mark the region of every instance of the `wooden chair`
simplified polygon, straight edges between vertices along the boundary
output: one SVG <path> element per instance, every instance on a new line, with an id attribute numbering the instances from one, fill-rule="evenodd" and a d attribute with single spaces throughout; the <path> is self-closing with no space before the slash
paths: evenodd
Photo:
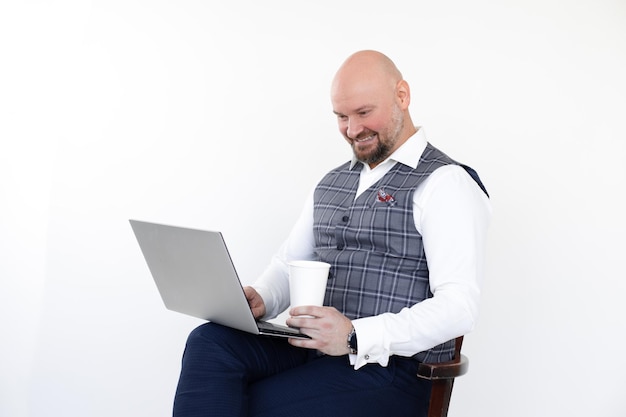
<path id="1" fill-rule="evenodd" d="M 463 336 L 456 338 L 455 349 L 455 354 L 453 360 L 447 362 L 437 363 L 421 363 L 418 369 L 417 376 L 421 378 L 432 380 L 432 388 L 428 413 L 428 417 L 447 417 L 454 381 L 456 377 L 463 375 L 467 372 L 469 366 L 469 362 L 468 358 L 460 353 L 463 341 Z"/>

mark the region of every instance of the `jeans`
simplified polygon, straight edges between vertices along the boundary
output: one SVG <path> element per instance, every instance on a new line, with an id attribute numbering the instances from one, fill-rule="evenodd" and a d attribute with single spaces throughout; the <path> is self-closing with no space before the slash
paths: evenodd
<path id="1" fill-rule="evenodd" d="M 396 417 L 426 416 L 431 383 L 416 376 L 417 360 L 393 356 L 387 367 L 371 363 L 355 371 L 347 356 L 334 357 L 319 354 L 315 351 L 290 346 L 285 339 L 250 334 L 211 323 L 207 323 L 198 327 L 190 334 L 182 361 L 182 368 L 174 403 L 174 417 L 229 416 L 304 417 L 308 416 L 377 417 L 388 415 Z"/>

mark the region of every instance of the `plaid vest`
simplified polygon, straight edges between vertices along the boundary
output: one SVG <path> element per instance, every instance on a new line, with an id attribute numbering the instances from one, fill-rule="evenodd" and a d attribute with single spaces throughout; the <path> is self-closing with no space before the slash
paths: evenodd
<path id="1" fill-rule="evenodd" d="M 351 171 L 349 162 L 329 172 L 317 185 L 314 196 L 314 229 L 316 252 L 320 260 L 332 264 L 323 305 L 334 307 L 351 319 L 372 316 L 387 312 L 395 313 L 433 296 L 429 284 L 429 273 L 421 235 L 416 229 L 413 214 L 413 195 L 416 187 L 436 169 L 445 165 L 457 163 L 440 151 L 428 144 L 420 159 L 417 169 L 398 163 L 379 181 L 355 199 L 361 170 L 355 166 Z M 452 359 L 454 352 L 454 339 L 418 354 L 413 357 L 422 362 L 440 362 Z M 483 187 L 471 168 L 462 165 L 469 173 Z"/>

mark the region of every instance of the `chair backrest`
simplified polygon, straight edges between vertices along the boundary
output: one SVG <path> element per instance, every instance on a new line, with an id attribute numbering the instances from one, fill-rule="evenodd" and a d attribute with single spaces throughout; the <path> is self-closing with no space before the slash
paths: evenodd
<path id="1" fill-rule="evenodd" d="M 421 378 L 432 380 L 432 387 L 430 399 L 428 417 L 446 417 L 448 412 L 450 400 L 455 378 L 466 373 L 469 366 L 469 361 L 467 357 L 461 354 L 461 349 L 463 341 L 463 336 L 459 336 L 455 342 L 455 354 L 453 360 L 447 362 L 426 364 L 422 362 L 419 366 L 417 376 Z"/>

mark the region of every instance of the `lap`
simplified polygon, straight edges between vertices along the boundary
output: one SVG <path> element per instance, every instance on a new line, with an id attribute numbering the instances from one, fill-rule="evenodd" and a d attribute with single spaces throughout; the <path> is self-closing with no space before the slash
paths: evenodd
<path id="1" fill-rule="evenodd" d="M 215 412 L 218 402 L 224 410 L 221 415 L 245 415 L 261 417 L 340 415 L 345 417 L 354 416 L 361 417 L 387 415 L 414 417 L 427 408 L 431 382 L 416 378 L 417 361 L 393 356 L 386 368 L 373 363 L 356 370 L 350 365 L 348 357 L 318 356 L 315 352 L 291 346 L 283 339 L 257 336 L 210 323 L 199 327 L 189 337 L 176 399 L 175 416 L 203 415 L 200 409 L 211 409 Z"/>

